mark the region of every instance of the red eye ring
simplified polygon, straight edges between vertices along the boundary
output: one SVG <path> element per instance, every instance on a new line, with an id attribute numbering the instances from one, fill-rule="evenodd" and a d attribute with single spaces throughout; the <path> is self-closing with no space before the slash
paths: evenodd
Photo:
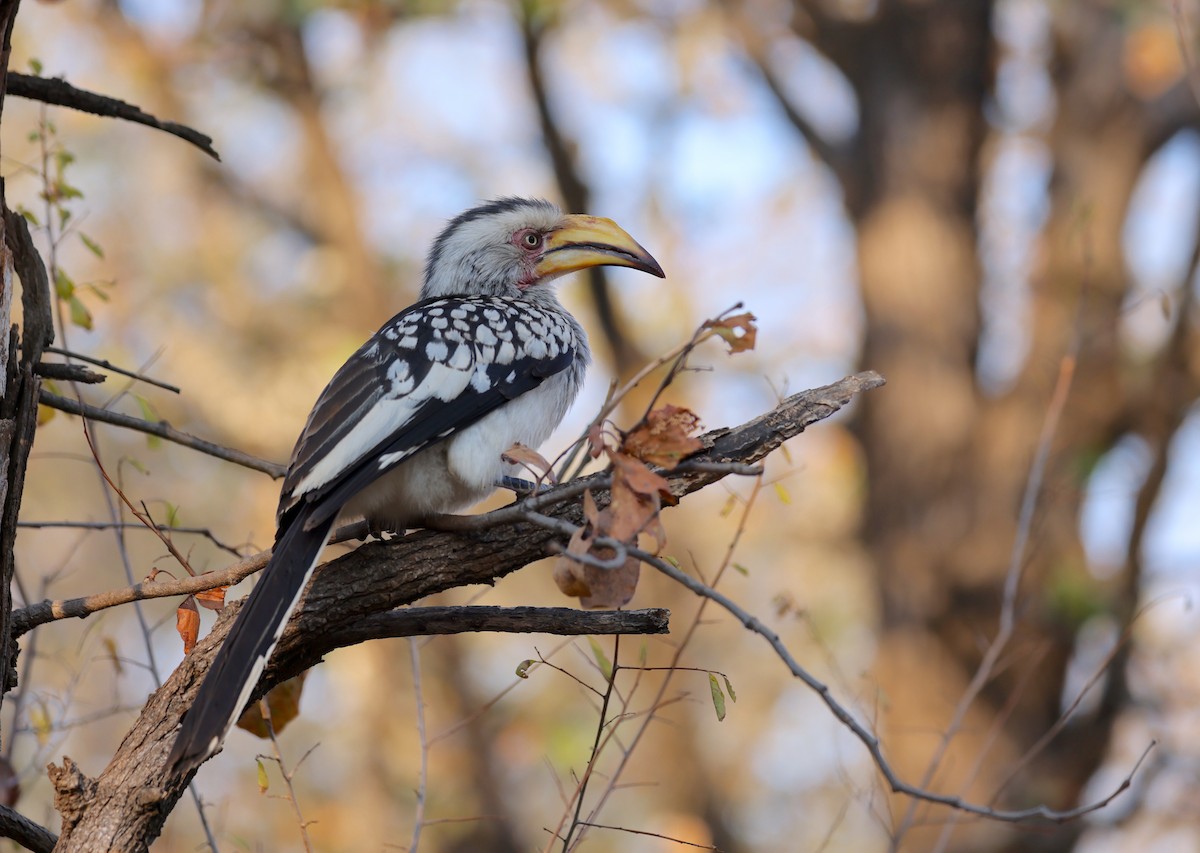
<path id="1" fill-rule="evenodd" d="M 528 230 L 518 237 L 519 243 L 521 247 L 527 250 L 535 250 L 541 248 L 543 241 L 543 235 L 536 231 Z"/>

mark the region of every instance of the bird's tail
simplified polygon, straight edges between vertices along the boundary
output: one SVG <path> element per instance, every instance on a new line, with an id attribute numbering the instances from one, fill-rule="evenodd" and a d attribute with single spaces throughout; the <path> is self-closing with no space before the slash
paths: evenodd
<path id="1" fill-rule="evenodd" d="M 333 528 L 334 519 L 330 518 L 309 531 L 305 529 L 307 513 L 303 508 L 277 539 L 272 557 L 259 582 L 247 598 L 228 635 L 218 650 L 193 702 L 185 714 L 167 765 L 182 776 L 194 770 L 217 750 L 228 730 L 238 718 L 256 685 L 286 623 L 310 577 Z"/>

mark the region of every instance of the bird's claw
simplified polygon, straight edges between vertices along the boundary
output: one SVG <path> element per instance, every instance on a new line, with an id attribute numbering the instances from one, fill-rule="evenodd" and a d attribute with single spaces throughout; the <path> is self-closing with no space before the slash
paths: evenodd
<path id="1" fill-rule="evenodd" d="M 506 475 L 499 478 L 496 483 L 496 487 L 512 491 L 520 497 L 541 493 L 550 490 L 552 486 L 545 483 L 539 483 L 516 477 Z"/>

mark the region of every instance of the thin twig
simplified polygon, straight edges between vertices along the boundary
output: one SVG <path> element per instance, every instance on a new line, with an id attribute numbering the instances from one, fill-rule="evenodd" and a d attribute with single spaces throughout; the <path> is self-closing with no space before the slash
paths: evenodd
<path id="1" fill-rule="evenodd" d="M 65 356 L 71 359 L 84 362 L 101 368 L 110 372 L 125 376 L 147 384 L 153 385 L 176 394 L 181 394 L 181 388 L 172 384 L 147 376 L 141 373 L 117 366 L 106 360 L 93 358 L 67 349 L 51 346 L 47 346 L 44 351 Z"/>
<path id="2" fill-rule="evenodd" d="M 1017 597 L 1023 572 L 1024 561 L 1054 437 L 1068 398 L 1076 367 L 1077 344 L 1062 360 L 1056 384 L 1043 421 L 1035 454 L 1027 480 L 1019 512 L 1017 527 L 1004 586 L 998 628 L 971 680 L 957 704 L 950 722 L 944 731 L 917 787 L 924 789 L 929 786 L 974 701 L 994 674 L 997 663 L 1015 632 L 1016 626 Z M 892 849 L 896 850 L 915 814 L 919 801 L 912 800 L 892 839 Z"/>
<path id="3" fill-rule="evenodd" d="M 213 443 L 176 429 L 164 421 L 153 422 L 105 409 L 53 394 L 43 389 L 38 401 L 52 408 L 91 420 L 106 423 L 156 436 L 172 442 L 226 461 L 268 474 L 275 480 L 286 474 L 287 466 L 262 459 L 238 450 Z"/>
<path id="4" fill-rule="evenodd" d="M 224 543 L 209 528 L 155 524 L 152 529 L 142 522 L 114 522 L 54 521 L 18 521 L 18 528 L 39 529 L 55 529 L 108 530 L 118 528 L 129 530 L 143 530 L 150 531 L 157 530 L 166 533 L 201 536 L 209 540 L 217 547 L 235 557 L 243 557 L 240 548 Z"/>
<path id="5" fill-rule="evenodd" d="M 272 746 L 273 756 L 259 756 L 274 761 L 278 767 L 288 793 L 286 798 L 291 803 L 301 835 L 303 844 L 307 853 L 312 853 L 312 845 L 306 829 L 310 822 L 306 821 L 299 804 L 293 784 L 294 771 L 289 771 L 281 752 L 274 727 L 268 700 L 264 698 L 259 700 L 259 710 L 266 727 Z"/>
<path id="6" fill-rule="evenodd" d="M 593 828 L 610 830 L 662 839 L 672 843 L 704 850 L 710 850 L 720 853 L 720 849 L 713 845 L 700 844 L 686 841 L 667 835 L 644 830 L 640 830 L 624 827 L 581 821 L 580 825 Z"/>
<path id="7" fill-rule="evenodd" d="M 417 853 L 423 825 L 428 782 L 428 769 L 429 749 L 427 738 L 421 680 L 421 669 L 418 639 L 409 638 L 409 645 L 413 684 L 413 690 L 420 751 L 420 761 L 419 778 L 414 815 L 414 825 L 408 853 Z"/>

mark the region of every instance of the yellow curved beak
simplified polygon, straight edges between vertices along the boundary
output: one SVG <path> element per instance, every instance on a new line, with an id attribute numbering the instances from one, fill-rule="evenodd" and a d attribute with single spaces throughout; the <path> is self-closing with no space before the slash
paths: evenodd
<path id="1" fill-rule="evenodd" d="M 574 214 L 565 217 L 563 226 L 547 235 L 542 258 L 535 268 L 539 278 L 550 278 L 591 267 L 604 265 L 630 267 L 662 278 L 666 276 L 656 260 L 626 232 L 610 219 Z"/>

